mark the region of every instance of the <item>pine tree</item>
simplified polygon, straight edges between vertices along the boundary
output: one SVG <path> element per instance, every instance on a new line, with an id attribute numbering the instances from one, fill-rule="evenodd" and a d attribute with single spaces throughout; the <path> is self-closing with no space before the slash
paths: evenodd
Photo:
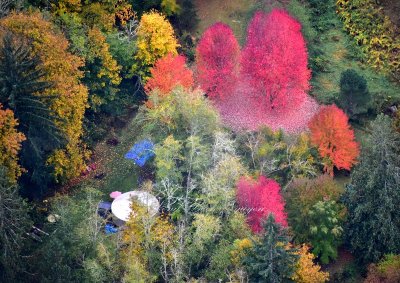
<path id="1" fill-rule="evenodd" d="M 29 175 L 24 177 L 35 183 L 44 185 L 47 181 L 43 179 L 45 175 L 42 171 L 48 171 L 45 164 L 48 156 L 53 150 L 60 147 L 65 142 L 65 138 L 55 123 L 57 119 L 50 110 L 50 102 L 56 96 L 43 95 L 39 97 L 38 93 L 42 93 L 52 85 L 44 79 L 45 73 L 41 67 L 41 60 L 36 56 L 32 56 L 32 50 L 27 41 L 9 32 L 4 36 L 0 51 L 0 102 L 7 108 L 12 110 L 19 123 L 19 130 L 26 136 L 27 141 L 23 143 L 21 154 L 21 165 L 28 170 Z"/>
<path id="2" fill-rule="evenodd" d="M 344 200 L 348 210 L 348 222 L 346 234 L 349 243 L 352 250 L 362 261 L 366 262 L 377 261 L 385 254 L 390 253 L 400 253 L 400 247 L 400 157 L 399 153 L 400 143 L 400 135 L 392 128 L 390 118 L 382 114 L 372 123 L 371 133 L 366 143 L 363 148 L 359 165 L 354 169 L 351 182 L 346 191 L 344 196 Z"/>
<path id="3" fill-rule="evenodd" d="M 270 214 L 264 224 L 264 233 L 260 242 L 253 241 L 254 248 L 245 259 L 244 263 L 249 276 L 250 282 L 269 282 L 273 283 L 282 282 L 288 282 L 293 275 L 298 257 L 295 249 L 290 247 L 289 240 L 285 232 L 280 225 L 275 222 L 274 216 Z"/>

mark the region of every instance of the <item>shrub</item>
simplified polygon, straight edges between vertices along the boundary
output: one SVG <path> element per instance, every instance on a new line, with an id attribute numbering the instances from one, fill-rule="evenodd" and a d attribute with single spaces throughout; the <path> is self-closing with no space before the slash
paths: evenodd
<path id="1" fill-rule="evenodd" d="M 368 92 L 367 82 L 364 77 L 358 75 L 356 71 L 352 69 L 349 69 L 341 73 L 340 84 L 340 94 L 338 99 L 338 103 L 345 112 L 351 118 L 359 114 L 362 114 L 367 112 L 370 100 L 371 99 L 369 91 Z"/>

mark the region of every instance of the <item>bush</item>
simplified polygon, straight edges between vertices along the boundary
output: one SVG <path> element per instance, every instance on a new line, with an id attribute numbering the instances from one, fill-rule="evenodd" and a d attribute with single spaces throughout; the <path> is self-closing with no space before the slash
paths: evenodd
<path id="1" fill-rule="evenodd" d="M 358 75 L 356 71 L 352 69 L 349 69 L 341 73 L 340 86 L 340 94 L 337 102 L 351 119 L 357 115 L 367 113 L 368 109 L 371 98 L 369 91 L 368 92 L 367 82 L 363 76 Z"/>

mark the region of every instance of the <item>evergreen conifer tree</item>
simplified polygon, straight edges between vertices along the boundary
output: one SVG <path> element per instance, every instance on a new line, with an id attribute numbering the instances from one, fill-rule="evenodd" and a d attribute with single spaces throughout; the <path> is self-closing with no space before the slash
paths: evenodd
<path id="1" fill-rule="evenodd" d="M 366 143 L 363 148 L 359 165 L 355 168 L 352 177 L 351 184 L 348 186 L 344 196 L 344 201 L 348 210 L 347 238 L 353 252 L 364 262 L 378 261 L 384 254 L 400 252 L 400 159 L 399 151 L 400 145 L 400 136 L 392 127 L 390 118 L 382 114 L 372 123 L 371 133 Z"/>
<path id="2" fill-rule="evenodd" d="M 258 242 L 254 241 L 254 248 L 245 259 L 244 263 L 249 276 L 250 282 L 268 282 L 272 283 L 285 282 L 291 282 L 291 278 L 295 270 L 295 265 L 297 261 L 298 257 L 294 248 L 290 247 L 289 239 L 284 229 L 280 225 L 276 223 L 273 215 L 270 213 L 263 226 L 264 228 L 264 233 L 261 240 Z"/>

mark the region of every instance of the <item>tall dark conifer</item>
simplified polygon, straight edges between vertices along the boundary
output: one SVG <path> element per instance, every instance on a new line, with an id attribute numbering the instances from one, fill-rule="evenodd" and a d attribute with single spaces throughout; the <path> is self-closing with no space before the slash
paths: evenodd
<path id="1" fill-rule="evenodd" d="M 351 183 L 347 188 L 344 197 L 344 201 L 348 210 L 348 222 L 346 234 L 352 251 L 364 262 L 378 261 L 384 254 L 393 253 L 400 253 L 400 157 L 399 153 L 400 147 L 400 136 L 392 127 L 390 118 L 384 115 L 380 115 L 372 124 L 371 133 L 366 143 L 362 149 L 359 165 L 353 170 Z"/>
<path id="2" fill-rule="evenodd" d="M 264 233 L 260 242 L 254 241 L 254 247 L 252 251 L 245 259 L 244 263 L 249 276 L 250 282 L 268 282 L 272 283 L 285 282 L 292 282 L 290 279 L 293 274 L 298 257 L 297 256 L 294 249 L 289 246 L 289 239 L 285 232 L 280 225 L 276 223 L 272 214 L 270 214 L 264 224 Z"/>

